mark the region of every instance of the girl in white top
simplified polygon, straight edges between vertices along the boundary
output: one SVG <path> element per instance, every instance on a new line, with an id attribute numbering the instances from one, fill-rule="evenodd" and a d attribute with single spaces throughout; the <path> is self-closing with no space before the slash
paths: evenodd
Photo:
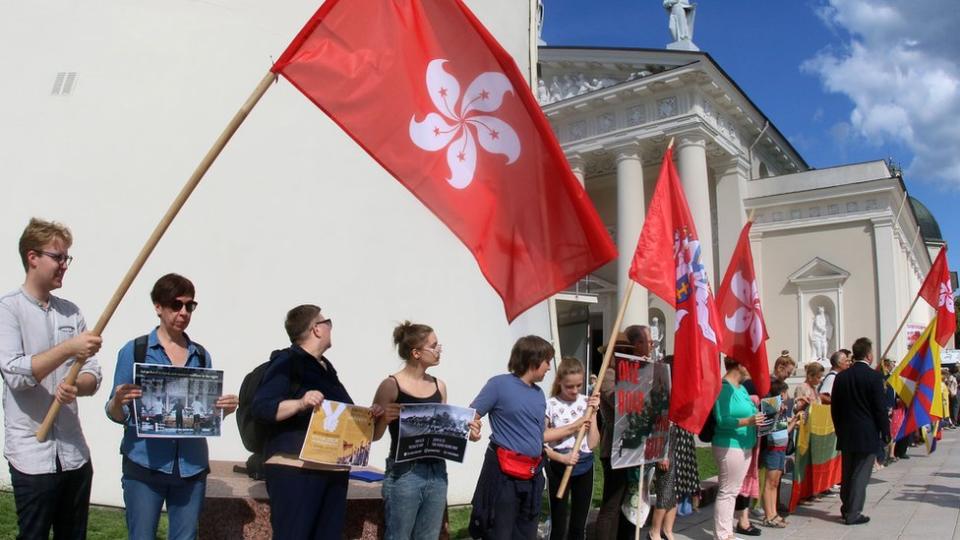
<path id="1" fill-rule="evenodd" d="M 551 509 L 551 540 L 582 540 L 585 535 L 585 524 L 591 501 L 593 484 L 593 458 L 592 449 L 598 444 L 600 437 L 596 422 L 589 422 L 588 434 L 583 440 L 579 449 L 574 449 L 576 434 L 544 446 L 549 460 L 546 469 L 549 484 Z M 581 393 L 584 385 L 584 367 L 578 359 L 567 357 L 562 360 L 558 368 L 550 397 L 547 401 L 546 414 L 547 429 L 586 422 L 586 414 L 591 406 L 595 409 L 599 406 L 599 396 L 593 396 L 589 398 Z M 570 499 L 557 500 L 556 494 L 567 465 L 573 465 L 574 469 L 567 487 Z"/>

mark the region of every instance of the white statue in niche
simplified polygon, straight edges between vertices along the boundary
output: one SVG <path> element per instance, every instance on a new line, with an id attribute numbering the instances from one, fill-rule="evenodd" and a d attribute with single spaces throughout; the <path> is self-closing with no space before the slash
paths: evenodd
<path id="1" fill-rule="evenodd" d="M 813 319 L 809 337 L 813 354 L 813 359 L 820 360 L 827 359 L 829 340 L 833 333 L 833 326 L 823 306 L 818 306 L 817 311 Z"/>
<path id="2" fill-rule="evenodd" d="M 690 4 L 688 0 L 663 0 L 663 6 L 669 13 L 669 29 L 675 42 L 692 41 L 694 26 L 696 6 Z"/>
<path id="3" fill-rule="evenodd" d="M 663 325 L 658 317 L 653 317 L 651 320 L 649 331 L 650 330 L 652 344 L 651 345 L 651 350 L 656 350 L 659 354 L 659 358 L 663 358 L 665 350 L 664 334 L 663 329 Z"/>

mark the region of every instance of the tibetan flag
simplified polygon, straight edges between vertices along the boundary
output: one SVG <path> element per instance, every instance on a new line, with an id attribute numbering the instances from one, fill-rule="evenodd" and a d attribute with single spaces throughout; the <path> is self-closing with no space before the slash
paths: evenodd
<path id="1" fill-rule="evenodd" d="M 766 396 L 769 392 L 769 368 L 765 343 L 768 337 L 761 307 L 756 275 L 754 268 L 749 236 L 752 222 L 748 222 L 743 228 L 717 295 L 718 310 L 724 323 L 722 327 L 721 351 L 726 355 L 737 360 L 747 368 L 760 396 Z"/>
<path id="2" fill-rule="evenodd" d="M 719 394 L 721 382 L 719 354 L 719 320 L 706 269 L 701 260 L 702 253 L 694 222 L 685 198 L 673 160 L 673 150 L 670 146 L 665 153 L 657 183 L 629 272 L 630 278 L 644 286 L 676 309 L 676 322 L 672 390 L 669 414 L 670 420 L 690 432 L 699 433 Z"/>
<path id="3" fill-rule="evenodd" d="M 460 0 L 327 0 L 315 13 L 271 69 L 286 78 L 440 219 L 473 254 L 482 273 L 503 300 L 508 321 L 616 257 L 615 247 L 588 196 L 572 172 L 550 126 L 513 59 Z"/>
<path id="4" fill-rule="evenodd" d="M 811 497 L 829 489 L 841 481 L 841 456 L 835 445 L 837 440 L 829 405 L 813 403 L 810 407 L 809 414 L 798 425 L 796 452 L 794 459 L 794 477 L 789 505 L 790 512 L 794 511 L 801 500 Z"/>
<path id="5" fill-rule="evenodd" d="M 923 284 L 920 289 L 919 294 L 928 304 L 936 310 L 936 317 L 939 322 L 936 331 L 935 339 L 940 346 L 945 346 L 956 330 L 956 318 L 953 292 L 950 273 L 946 257 L 946 247 L 943 247 L 936 258 Z"/>
<path id="6" fill-rule="evenodd" d="M 940 359 L 942 350 L 934 337 L 934 330 L 937 326 L 937 320 L 935 316 L 901 362 L 890 374 L 887 381 L 905 404 L 905 417 L 899 431 L 894 437 L 897 441 L 944 416 L 942 400 Z"/>

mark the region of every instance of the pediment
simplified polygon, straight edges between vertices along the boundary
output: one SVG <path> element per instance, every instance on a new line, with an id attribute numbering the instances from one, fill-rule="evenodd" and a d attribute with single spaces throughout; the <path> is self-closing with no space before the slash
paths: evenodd
<path id="1" fill-rule="evenodd" d="M 788 277 L 788 280 L 792 283 L 798 284 L 816 282 L 832 282 L 841 283 L 851 276 L 849 272 L 836 265 L 818 257 L 817 256 Z"/>

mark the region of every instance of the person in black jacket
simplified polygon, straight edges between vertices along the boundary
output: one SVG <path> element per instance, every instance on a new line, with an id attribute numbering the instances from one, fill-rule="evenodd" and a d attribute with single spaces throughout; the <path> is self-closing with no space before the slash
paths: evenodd
<path id="1" fill-rule="evenodd" d="M 831 414 L 837 435 L 837 449 L 842 452 L 841 515 L 847 526 L 867 523 L 870 518 L 862 514 L 865 498 L 866 487 L 869 481 L 878 448 L 891 440 L 882 375 L 870 367 L 873 361 L 872 343 L 868 338 L 860 337 L 852 346 L 854 364 L 837 375 L 832 390 Z"/>
<path id="2" fill-rule="evenodd" d="M 295 307 L 288 312 L 284 325 L 292 346 L 275 352 L 253 399 L 252 412 L 257 419 L 273 427 L 264 447 L 266 485 L 271 509 L 271 522 L 274 540 L 300 539 L 325 540 L 339 540 L 343 538 L 347 500 L 348 470 L 321 468 L 300 460 L 299 456 L 313 410 L 327 400 L 350 404 L 354 403 L 332 364 L 323 354 L 331 347 L 332 319 L 324 316 L 318 306 L 308 304 Z M 292 382 L 295 367 L 299 368 L 300 382 L 294 393 Z M 370 408 L 374 416 L 382 415 L 382 407 L 376 406 Z"/>

